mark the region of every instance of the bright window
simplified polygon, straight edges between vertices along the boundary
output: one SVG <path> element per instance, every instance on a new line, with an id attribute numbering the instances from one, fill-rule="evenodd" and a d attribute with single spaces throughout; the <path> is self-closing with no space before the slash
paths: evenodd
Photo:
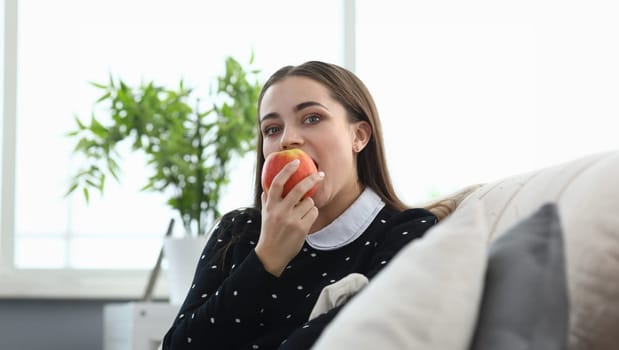
<path id="1" fill-rule="evenodd" d="M 182 77 L 188 86 L 204 89 L 221 70 L 224 57 L 231 55 L 243 62 L 253 49 L 257 64 L 265 76 L 281 66 L 316 59 L 344 64 L 343 48 L 356 47 L 355 70 L 374 95 L 383 123 L 388 160 L 396 189 L 407 203 L 414 204 L 474 183 L 491 181 L 595 152 L 619 147 L 613 122 L 619 114 L 616 98 L 619 94 L 619 46 L 619 6 L 610 0 L 594 0 L 586 3 L 526 0 L 513 4 L 483 1 L 381 1 L 355 0 L 302 2 L 279 0 L 251 1 L 129 0 L 83 1 L 73 0 L 19 0 L 18 41 L 16 143 L 14 226 L 6 224 L 7 205 L 2 208 L 2 228 L 14 228 L 15 232 L 0 232 L 2 252 L 14 245 L 14 275 L 26 278 L 6 278 L 6 255 L 0 258 L 0 295 L 110 296 L 122 285 L 134 286 L 117 294 L 137 293 L 145 284 L 145 270 L 152 266 L 171 215 L 161 195 L 139 192 L 146 175 L 141 157 L 125 158 L 121 185 L 110 182 L 103 198 L 96 195 L 87 207 L 80 196 L 63 198 L 68 182 L 68 170 L 76 166 L 70 156 L 72 144 L 63 135 L 73 127 L 73 115 L 89 116 L 97 93 L 87 81 L 106 81 L 109 73 L 134 83 L 149 80 L 174 85 Z M 253 157 L 240 161 L 220 210 L 225 211 L 251 202 Z M 343 39 L 343 3 L 356 5 L 355 46 Z M 76 286 L 89 286 L 92 290 L 71 290 Z"/>
<path id="2" fill-rule="evenodd" d="M 225 56 L 232 56 L 244 64 L 254 51 L 256 67 L 261 70 L 264 78 L 281 66 L 316 59 L 343 64 L 342 3 L 328 0 L 313 1 L 309 7 L 307 3 L 271 0 L 256 2 L 252 1 L 126 0 L 89 1 L 69 0 L 52 1 L 20 0 L 18 15 L 18 60 L 15 205 L 15 266 L 19 269 L 99 269 L 148 269 L 153 266 L 169 220 L 177 214 L 167 208 L 164 196 L 138 190 L 145 184 L 147 168 L 139 155 L 124 159 L 121 185 L 109 180 L 104 196 L 93 195 L 88 206 L 80 195 L 65 198 L 70 170 L 78 166 L 70 156 L 74 141 L 63 135 L 74 128 L 74 116 L 89 117 L 98 93 L 88 82 L 106 82 L 110 74 L 134 84 L 152 80 L 161 84 L 176 85 L 182 77 L 187 85 L 207 92 L 215 76 L 223 72 Z M 239 162 L 220 211 L 251 204 L 253 155 Z M 182 225 L 176 224 L 178 235 Z"/>
<path id="3" fill-rule="evenodd" d="M 0 38 L 2 38 L 0 42 L 0 67 L 3 69 L 0 69 L 0 84 L 4 84 L 4 65 L 5 59 L 4 55 L 5 51 L 5 23 L 4 19 L 5 15 L 5 11 L 4 0 L 0 9 Z M 0 85 L 3 86 L 2 93 L 0 93 L 0 111 L 2 111 L 4 107 L 4 85 Z M 3 143 L 3 119 L 0 119 L 0 145 L 4 144 Z M 1 194 L 2 175 L 0 172 L 0 192 Z M 0 151 L 0 164 L 2 164 L 2 160 L 3 152 Z M 0 148 L 1 151 L 1 145 Z"/>
<path id="4" fill-rule="evenodd" d="M 2 87 L 2 91 L 0 94 L 0 111 L 4 111 L 4 93 L 5 95 L 4 86 L 4 79 L 5 45 L 5 11 L 5 6 L 4 0 L 0 9 L 0 39 L 1 37 L 0 46 L 0 83 Z M 3 156 L 2 147 L 3 143 L 4 123 L 4 118 L 0 118 L 0 167 L 2 166 Z M 2 193 L 2 185 L 3 177 L 0 171 L 0 193 Z M 0 199 L 0 218 L 2 217 L 1 212 L 2 202 Z M 5 112 L 0 112 L 1 117 Z M 2 243 L 0 239 L 0 247 Z"/>
<path id="5" fill-rule="evenodd" d="M 474 183 L 485 182 L 565 161 L 594 152 L 616 149 L 619 145 L 614 125 L 619 113 L 619 64 L 619 21 L 619 4 L 611 0 L 586 2 L 540 1 L 499 2 L 483 1 L 375 1 L 359 0 L 357 4 L 357 73 L 364 78 L 375 95 L 384 124 L 389 162 L 397 189 L 409 203 L 415 203 L 433 194 L 444 194 Z"/>

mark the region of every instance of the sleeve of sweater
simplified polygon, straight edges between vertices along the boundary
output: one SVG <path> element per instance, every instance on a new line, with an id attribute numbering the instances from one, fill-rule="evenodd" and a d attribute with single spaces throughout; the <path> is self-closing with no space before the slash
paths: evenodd
<path id="1" fill-rule="evenodd" d="M 234 212 L 223 217 L 208 241 L 197 265 L 193 282 L 175 320 L 163 339 L 163 349 L 168 350 L 211 348 L 215 349 L 234 348 L 249 342 L 259 334 L 261 319 L 261 305 L 267 304 L 270 297 L 269 292 L 277 282 L 277 278 L 266 271 L 256 255 L 252 245 L 253 241 L 243 238 L 255 234 L 257 239 L 258 231 L 260 226 L 259 217 L 243 212 Z"/>

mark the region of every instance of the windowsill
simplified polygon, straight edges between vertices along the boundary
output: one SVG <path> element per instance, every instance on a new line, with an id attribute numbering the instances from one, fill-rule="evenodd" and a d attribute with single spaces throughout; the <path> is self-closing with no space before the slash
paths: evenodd
<path id="1" fill-rule="evenodd" d="M 39 270 L 29 269 L 24 270 L 0 271 L 0 299 L 91 299 L 114 300 L 141 300 L 145 291 L 150 271 L 87 270 Z M 152 296 L 152 300 L 168 300 L 167 283 L 163 270 L 156 281 Z"/>

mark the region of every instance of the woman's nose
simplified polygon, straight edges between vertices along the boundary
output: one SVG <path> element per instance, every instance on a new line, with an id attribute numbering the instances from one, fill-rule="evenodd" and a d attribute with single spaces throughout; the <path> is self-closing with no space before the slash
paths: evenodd
<path id="1" fill-rule="evenodd" d="M 286 127 L 281 135 L 280 144 L 280 148 L 283 150 L 294 148 L 298 147 L 303 144 L 303 138 L 299 131 L 292 127 Z"/>

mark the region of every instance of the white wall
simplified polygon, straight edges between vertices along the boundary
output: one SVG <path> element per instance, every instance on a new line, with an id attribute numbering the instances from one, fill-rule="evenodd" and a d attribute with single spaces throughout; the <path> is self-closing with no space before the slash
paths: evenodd
<path id="1" fill-rule="evenodd" d="M 445 193 L 473 183 L 488 181 L 564 161 L 586 154 L 616 148 L 619 144 L 613 122 L 619 117 L 619 20 L 619 3 L 612 1 L 550 1 L 546 0 L 510 2 L 498 1 L 419 1 L 407 2 L 358 0 L 357 71 L 374 93 L 383 118 L 389 159 L 396 186 L 406 200 L 413 203 L 423 199 L 433 192 Z"/>

